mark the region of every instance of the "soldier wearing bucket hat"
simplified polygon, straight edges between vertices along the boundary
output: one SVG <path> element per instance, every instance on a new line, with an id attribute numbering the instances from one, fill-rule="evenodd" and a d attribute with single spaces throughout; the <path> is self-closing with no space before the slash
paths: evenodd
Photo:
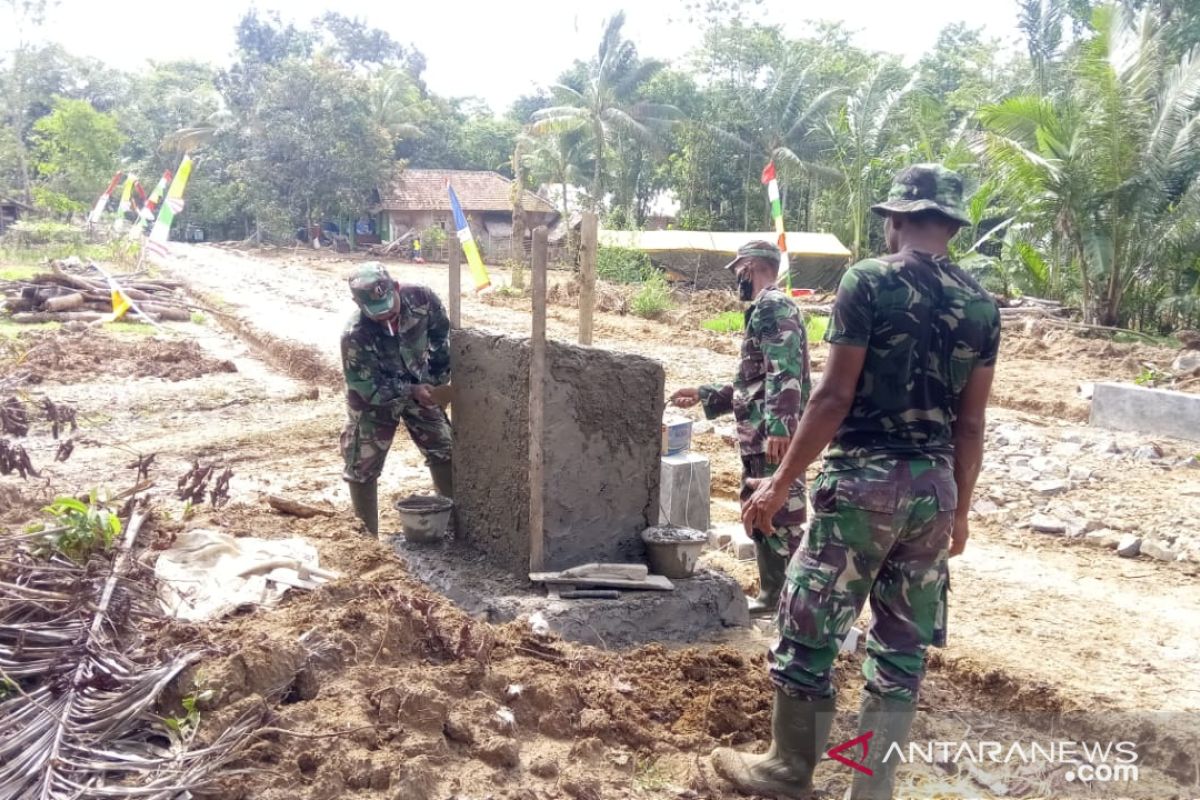
<path id="1" fill-rule="evenodd" d="M 714 767 L 741 792 L 771 796 L 809 796 L 815 768 L 824 753 L 836 707 L 832 670 L 840 645 L 869 599 L 873 611 L 863 670 L 866 681 L 860 707 L 860 733 L 873 735 L 869 752 L 847 795 L 854 800 L 885 800 L 892 797 L 898 758 L 883 758 L 897 746 L 902 750 L 915 715 L 928 647 L 945 645 L 949 557 L 964 551 L 969 533 L 967 512 L 982 459 L 985 410 L 999 347 L 999 312 L 991 296 L 948 258 L 948 243 L 964 223 L 961 177 L 940 165 L 920 164 L 898 173 L 886 200 L 871 208 L 884 219 L 888 255 L 853 264 L 841 282 L 826 336 L 831 348 L 821 383 L 815 390 L 779 468 L 742 507 L 744 524 L 770 530 L 775 511 L 789 503 L 789 486 L 829 445 L 812 493 L 813 521 L 788 568 L 780 605 L 779 638 L 769 654 L 769 674 L 776 688 L 770 749 L 760 757 L 725 748 L 713 752 Z"/>
<path id="2" fill-rule="evenodd" d="M 448 344 L 449 320 L 438 297 L 426 286 L 397 284 L 382 265 L 372 261 L 357 268 L 349 277 L 350 292 L 358 308 L 342 336 L 341 348 L 347 392 L 348 420 L 339 442 L 345 464 L 344 475 L 356 514 L 373 536 L 378 534 L 377 484 L 398 425 L 403 424 L 427 462 L 436 491 L 447 498 L 453 496 L 450 425 L 444 410 L 434 401 L 432 387 L 446 384 L 451 376 Z"/>
<path id="3" fill-rule="evenodd" d="M 748 500 L 752 493 L 749 480 L 773 474 L 799 421 L 811 387 L 805 324 L 795 303 L 775 285 L 781 259 L 778 247 L 768 241 L 753 241 L 742 246 L 727 267 L 734 273 L 741 299 L 754 302 L 746 311 L 740 364 L 733 382 L 678 390 L 670 401 L 681 408 L 700 403 L 708 419 L 732 412 L 736 420 L 743 471 L 742 500 Z M 753 530 L 760 585 L 759 595 L 750 602 L 750 612 L 757 617 L 776 614 L 787 560 L 802 538 L 807 505 L 802 475 L 791 483 L 786 506 L 773 516 L 774 531 L 769 534 L 760 529 Z"/>

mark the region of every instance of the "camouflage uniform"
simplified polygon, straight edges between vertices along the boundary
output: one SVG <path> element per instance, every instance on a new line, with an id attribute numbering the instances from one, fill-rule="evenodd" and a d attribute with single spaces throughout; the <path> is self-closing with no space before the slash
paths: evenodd
<path id="1" fill-rule="evenodd" d="M 738 373 L 732 384 L 712 384 L 699 387 L 701 404 L 708 419 L 732 412 L 735 416 L 743 468 L 742 502 L 747 501 L 753 492 L 744 479 L 770 477 L 778 466 L 767 463 L 766 446 L 768 436 L 789 437 L 794 433 L 809 397 L 811 386 L 810 369 L 805 326 L 796 304 L 775 286 L 763 290 L 755 302 L 745 311 L 745 330 Z M 806 517 L 806 500 L 803 480 L 799 479 L 790 487 L 788 503 L 772 518 L 776 532 L 764 538 L 773 550 L 785 558 L 800 544 Z M 764 539 L 763 533 L 755 529 L 753 538 Z"/>
<path id="2" fill-rule="evenodd" d="M 392 334 L 387 323 L 375 322 L 356 310 L 341 338 L 341 348 L 347 391 L 348 420 L 339 442 L 345 464 L 344 479 L 357 483 L 373 482 L 379 477 L 397 427 L 402 422 L 429 465 L 451 461 L 451 427 L 444 411 L 439 407 L 426 408 L 411 397 L 412 388 L 417 384 L 440 385 L 449 382 L 450 366 L 448 345 L 449 321 L 439 298 L 427 287 L 394 283 L 401 309 Z"/>
<path id="3" fill-rule="evenodd" d="M 864 669 L 868 693 L 893 701 L 916 702 L 928 646 L 944 646 L 949 582 L 947 563 L 958 494 L 953 468 L 953 424 L 961 393 L 974 367 L 994 365 L 999 347 L 999 313 L 993 300 L 971 277 L 946 259 L 911 250 L 891 256 L 864 260 L 849 269 L 841 283 L 826 338 L 830 343 L 867 348 L 866 358 L 851 410 L 834 438 L 812 493 L 814 518 L 807 537 L 789 565 L 780 612 L 780 638 L 771 653 L 771 676 L 776 685 L 791 696 L 818 698 L 832 696 L 831 668 L 840 645 L 869 597 L 873 614 Z M 877 207 L 889 212 L 908 213 L 933 207 L 955 219 L 961 185 L 945 187 L 941 182 L 959 177 L 938 167 L 919 167 L 901 174 L 888 202 Z"/>

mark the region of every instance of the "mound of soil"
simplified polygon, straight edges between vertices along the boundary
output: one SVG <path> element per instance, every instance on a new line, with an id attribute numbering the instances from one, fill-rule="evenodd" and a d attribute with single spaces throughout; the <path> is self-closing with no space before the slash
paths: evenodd
<path id="1" fill-rule="evenodd" d="M 187 380 L 212 373 L 237 372 L 232 361 L 212 359 L 194 340 L 180 340 L 158 337 L 130 337 L 113 335 L 93 328 L 83 330 L 33 331 L 20 334 L 7 346 L 20 361 L 21 369 L 30 372 L 29 383 L 81 383 L 91 376 L 107 375 L 115 378 L 156 377 L 171 381 Z"/>
<path id="2" fill-rule="evenodd" d="M 163 632 L 163 646 L 184 642 L 205 646 L 213 655 L 177 681 L 176 697 L 212 690 L 202 709 L 201 737 L 214 737 L 250 706 L 265 704 L 273 711 L 272 732 L 264 733 L 238 765 L 251 771 L 213 788 L 210 797 L 303 800 L 354 796 L 422 800 L 453 796 L 510 798 L 625 797 L 656 763 L 655 780 L 705 793 L 707 777 L 694 766 L 696 755 L 720 744 L 743 744 L 768 737 L 772 693 L 761 661 L 730 648 L 669 650 L 656 644 L 627 653 L 609 653 L 536 636 L 524 620 L 499 627 L 470 618 L 409 576 L 387 546 L 358 536 L 352 519 L 304 520 L 277 516 L 264 509 L 235 505 L 189 523 L 221 527 L 236 534 L 303 535 L 319 547 L 323 566 L 341 572 L 346 578 L 310 593 L 292 592 L 279 606 L 200 625 L 173 625 Z"/>

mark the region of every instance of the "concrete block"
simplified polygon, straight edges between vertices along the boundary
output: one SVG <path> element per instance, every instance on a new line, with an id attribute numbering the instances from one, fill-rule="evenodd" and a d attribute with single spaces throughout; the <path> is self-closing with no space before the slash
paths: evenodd
<path id="1" fill-rule="evenodd" d="M 1168 436 L 1200 442 L 1200 395 L 1160 389 L 1149 389 L 1131 385 L 1097 382 L 1092 399 L 1090 425 L 1098 427 Z"/>
<path id="2" fill-rule="evenodd" d="M 708 530 L 708 547 L 712 549 L 720 549 L 729 545 L 732 539 L 732 533 L 727 529 L 723 529 L 717 528 Z"/>
<path id="3" fill-rule="evenodd" d="M 755 559 L 754 541 L 746 534 L 742 523 L 732 523 L 719 526 L 710 532 L 710 542 L 721 542 L 718 546 L 726 548 L 732 556 L 740 560 Z"/>
<path id="4" fill-rule="evenodd" d="M 706 457 L 691 452 L 662 457 L 660 476 L 660 524 L 691 528 L 701 531 L 707 531 L 710 523 L 710 464 Z"/>
<path id="5" fill-rule="evenodd" d="M 634 355 L 574 346 L 548 341 L 545 413 L 544 553 L 546 569 L 557 570 L 592 562 L 643 562 L 645 552 L 639 533 L 658 522 L 661 429 L 664 371 L 657 361 Z M 456 397 L 451 408 L 458 535 L 516 575 L 527 575 L 529 563 L 529 340 L 462 328 L 451 332 L 451 368 Z"/>

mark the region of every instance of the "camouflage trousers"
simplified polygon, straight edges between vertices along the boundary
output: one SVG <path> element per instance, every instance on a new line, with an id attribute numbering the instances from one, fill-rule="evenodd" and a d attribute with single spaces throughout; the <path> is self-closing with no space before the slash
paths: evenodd
<path id="1" fill-rule="evenodd" d="M 882 697 L 914 703 L 918 695 L 928 647 L 945 645 L 948 583 L 948 554 L 958 493 L 952 468 L 943 461 L 891 459 L 843 468 L 827 463 L 812 489 L 814 517 L 807 537 L 790 561 L 779 613 L 780 637 L 769 655 L 771 679 L 788 694 L 812 698 L 832 696 L 831 670 L 841 644 L 869 597 L 873 618 L 867 641 L 867 656 L 863 669 L 867 690 Z"/>
<path id="2" fill-rule="evenodd" d="M 803 524 L 807 518 L 807 502 L 805 486 L 802 479 L 797 479 L 789 488 L 788 501 L 772 519 L 774 530 L 771 534 L 765 534 L 756 528 L 752 532 L 752 538 L 756 541 L 765 541 L 775 553 L 785 558 L 789 558 L 801 544 L 804 536 Z M 769 477 L 775 473 L 778 465 L 768 464 L 765 454 L 742 456 L 743 470 L 743 481 L 739 499 L 743 505 L 750 499 L 754 491 L 747 483 L 747 479 Z"/>
<path id="3" fill-rule="evenodd" d="M 442 407 L 427 408 L 413 401 L 393 407 L 369 407 L 363 410 L 348 409 L 348 419 L 340 438 L 340 449 L 345 465 L 343 476 L 345 480 L 358 483 L 376 481 L 381 473 L 399 423 L 404 423 L 413 442 L 425 458 L 427 464 L 448 462 L 451 458 L 451 426 Z"/>

